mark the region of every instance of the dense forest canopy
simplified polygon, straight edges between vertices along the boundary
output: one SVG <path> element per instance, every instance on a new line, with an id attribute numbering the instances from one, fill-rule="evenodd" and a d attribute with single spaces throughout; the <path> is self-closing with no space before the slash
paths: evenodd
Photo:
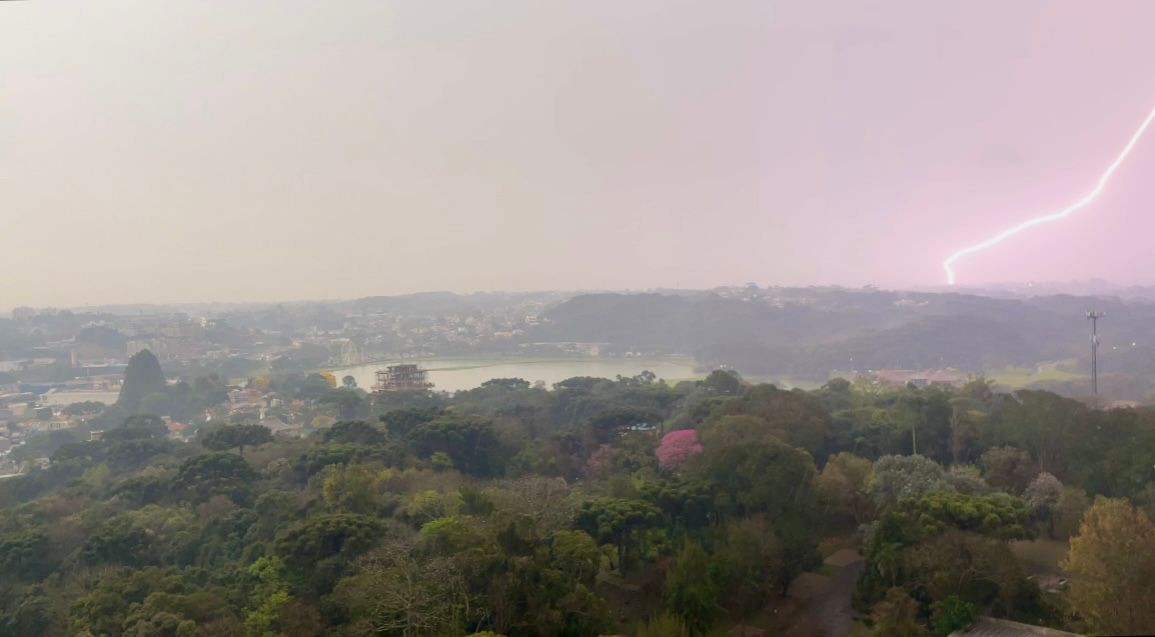
<path id="1" fill-rule="evenodd" d="M 1060 627 L 1119 633 L 1150 625 L 1155 564 L 1142 558 L 1115 569 L 1121 546 L 1155 546 L 1150 516 L 1155 508 L 1155 412 L 1143 409 L 1096 410 L 1047 392 L 997 393 L 980 377 L 965 386 L 887 389 L 835 379 L 813 392 L 747 384 L 731 372 L 716 371 L 703 380 L 668 385 L 647 374 L 613 380 L 577 377 L 543 389 L 520 379 L 497 379 L 453 396 L 422 392 L 373 395 L 354 417 L 319 429 L 305 439 L 276 436 L 265 427 L 243 423 L 208 423 L 188 443 L 172 438 L 160 417 L 109 410 L 119 421 L 102 433 L 60 441 L 46 466 L 0 483 L 0 635 L 179 636 L 505 635 L 509 637 L 628 635 L 707 635 L 756 618 L 834 550 L 858 547 L 866 561 L 853 598 L 875 635 L 944 635 L 983 614 Z M 1041 589 L 1010 549 L 1012 541 L 1070 537 L 1071 590 L 1058 596 Z M 356 388 L 325 385 L 304 399 L 337 403 Z M 152 362 L 138 362 L 140 386 L 151 387 Z"/>

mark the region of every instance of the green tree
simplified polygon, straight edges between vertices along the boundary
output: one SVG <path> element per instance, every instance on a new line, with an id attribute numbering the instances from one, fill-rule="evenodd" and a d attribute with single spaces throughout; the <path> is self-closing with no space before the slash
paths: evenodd
<path id="1" fill-rule="evenodd" d="M 873 513 L 873 504 L 868 487 L 873 471 L 873 465 L 869 460 L 844 452 L 831 456 L 816 479 L 816 488 L 820 499 L 827 509 L 834 517 L 849 521 L 855 526 L 865 522 Z"/>
<path id="2" fill-rule="evenodd" d="M 324 432 L 323 439 L 326 443 L 346 444 L 369 445 L 380 445 L 385 443 L 385 433 L 371 424 L 364 421 L 341 421 L 336 423 Z"/>
<path id="3" fill-rule="evenodd" d="M 491 389 L 498 389 L 506 391 L 522 391 L 530 389 L 531 385 L 529 381 L 519 378 L 496 378 L 483 382 L 481 385 L 482 388 Z"/>
<path id="4" fill-rule="evenodd" d="M 1144 634 L 1155 625 L 1155 526 L 1145 513 L 1121 499 L 1098 498 L 1085 514 L 1078 535 L 1071 538 L 1069 554 L 1061 566 L 1071 574 L 1070 603 L 1093 631 L 1105 634 Z"/>
<path id="5" fill-rule="evenodd" d="M 1008 540 L 1029 538 L 1031 534 L 1026 526 L 1030 514 L 1023 502 L 1005 493 L 975 496 L 951 492 L 935 492 L 916 500 L 904 499 L 870 527 L 865 548 L 866 565 L 855 595 L 856 603 L 861 609 L 880 601 L 889 587 L 901 586 L 929 602 L 944 600 L 951 595 L 985 607 L 997 601 L 1003 613 L 1012 614 L 1030 600 L 1030 587 L 1009 547 Z"/>
<path id="6" fill-rule="evenodd" d="M 1067 538 L 1077 533 L 1085 512 L 1091 505 L 1091 501 L 1086 492 L 1077 487 L 1067 485 L 1062 487 L 1059 499 L 1052 518 L 1055 536 L 1059 538 Z"/>
<path id="7" fill-rule="evenodd" d="M 125 637 L 198 637 L 202 633 L 198 625 L 225 618 L 235 619 L 226 600 L 210 591 L 193 591 L 182 594 L 155 592 L 146 597 L 143 604 L 133 610 L 125 620 Z"/>
<path id="8" fill-rule="evenodd" d="M 209 407 L 227 402 L 228 398 L 227 383 L 216 372 L 205 376 L 199 376 L 192 383 L 192 402 L 190 409 L 196 411 Z"/>
<path id="9" fill-rule="evenodd" d="M 815 512 L 817 505 L 813 484 L 816 472 L 813 462 L 806 452 L 778 441 L 771 439 L 765 441 L 711 448 L 708 443 L 697 467 L 698 475 L 713 483 L 716 508 L 725 514 L 743 516 L 755 513 L 767 513 L 771 520 L 792 516 L 809 516 Z"/>
<path id="10" fill-rule="evenodd" d="M 244 458 L 244 447 L 249 446 L 257 446 L 271 442 L 273 437 L 270 429 L 261 425 L 249 424 L 240 424 L 236 425 L 224 425 L 213 429 L 204 435 L 201 441 L 205 448 L 216 451 L 223 451 L 234 448 L 238 449 L 240 457 Z"/>
<path id="11" fill-rule="evenodd" d="M 642 484 L 640 490 L 643 498 L 657 506 L 668 519 L 672 531 L 679 533 L 695 530 L 707 527 L 715 517 L 714 510 L 714 487 L 703 475 L 695 478 L 676 476 L 671 478 Z"/>
<path id="12" fill-rule="evenodd" d="M 891 410 L 896 420 L 902 427 L 911 433 L 911 453 L 924 455 L 940 462 L 947 462 L 951 457 L 952 416 L 955 414 L 951 404 L 951 395 L 946 390 L 934 386 L 923 388 L 908 386 L 899 393 Z"/>
<path id="13" fill-rule="evenodd" d="M 424 548 L 436 554 L 451 555 L 484 544 L 485 540 L 481 531 L 476 526 L 473 521 L 462 516 L 454 515 L 434 519 L 422 525 L 420 531 L 420 537 Z"/>
<path id="14" fill-rule="evenodd" d="M 160 417 L 149 414 L 131 416 L 125 420 L 121 426 L 105 432 L 102 438 L 103 442 L 107 444 L 131 440 L 152 439 L 160 439 L 168 436 L 168 428 Z"/>
<path id="15" fill-rule="evenodd" d="M 868 485 L 869 490 L 877 508 L 882 511 L 895 506 L 905 500 L 914 500 L 934 492 L 954 490 L 945 476 L 941 466 L 925 456 L 884 456 L 875 462 L 872 477 Z"/>
<path id="16" fill-rule="evenodd" d="M 70 634 L 83 635 L 105 635 L 117 637 L 123 634 L 123 626 L 132 608 L 142 605 L 148 595 L 159 592 L 181 593 L 187 589 L 183 579 L 170 570 L 153 567 L 134 569 L 122 567 L 112 567 L 97 572 L 92 586 L 72 602 L 69 610 Z"/>
<path id="17" fill-rule="evenodd" d="M 324 375 L 317 373 L 309 373 L 295 389 L 295 396 L 303 400 L 317 400 L 321 399 L 332 391 L 333 387 Z"/>
<path id="18" fill-rule="evenodd" d="M 734 396 L 740 394 L 744 387 L 743 382 L 736 372 L 729 370 L 724 370 L 719 369 L 713 371 L 704 379 L 700 383 L 700 387 L 707 391 L 710 395 L 721 396 Z"/>
<path id="19" fill-rule="evenodd" d="M 105 447 L 105 454 L 110 468 L 115 472 L 124 472 L 137 469 L 143 466 L 156 456 L 172 452 L 174 448 L 174 443 L 168 440 L 158 439 L 136 438 L 122 441 L 107 443 Z"/>
<path id="20" fill-rule="evenodd" d="M 957 631 L 966 630 L 974 624 L 977 618 L 977 612 L 973 604 L 962 600 L 958 596 L 952 595 L 941 601 L 935 603 L 932 618 L 933 631 L 936 637 L 947 637 Z"/>
<path id="21" fill-rule="evenodd" d="M 89 416 L 98 415 L 104 412 L 107 408 L 105 404 L 97 401 L 81 401 L 83 402 L 72 403 L 66 406 L 62 411 L 63 414 L 71 416 Z"/>
<path id="22" fill-rule="evenodd" d="M 332 510 L 364 514 L 373 514 L 377 512 L 378 479 L 372 472 L 360 465 L 331 465 L 323 471 L 322 493 L 326 503 Z"/>
<path id="23" fill-rule="evenodd" d="M 44 635 L 61 634 L 52 600 L 45 593 L 41 587 L 36 586 L 27 594 L 22 597 L 0 617 L 0 635 L 7 637 L 21 637 L 27 635 Z"/>
<path id="24" fill-rule="evenodd" d="M 256 472 L 241 458 L 235 455 L 224 453 L 207 453 L 190 458 L 179 466 L 176 482 L 195 502 L 203 502 L 216 495 L 225 495 L 240 505 L 246 504 L 252 496 L 253 481 L 257 478 Z"/>
<path id="25" fill-rule="evenodd" d="M 918 592 L 934 601 L 943 601 L 953 596 L 972 603 L 980 603 L 986 606 L 996 602 L 1004 613 L 1012 614 L 1016 612 L 1017 597 L 1025 582 L 1025 574 L 1005 541 L 972 533 L 950 530 L 925 539 L 907 549 L 902 558 L 903 582 L 908 591 Z"/>
<path id="26" fill-rule="evenodd" d="M 615 406 L 598 413 L 590 419 L 589 426 L 592 437 L 598 443 L 607 443 L 617 439 L 626 429 L 632 427 L 646 426 L 657 427 L 661 421 L 661 414 L 653 410 L 630 407 Z"/>
<path id="27" fill-rule="evenodd" d="M 828 380 L 819 390 L 814 393 L 826 410 L 832 413 L 852 408 L 857 401 L 852 383 L 845 378 L 839 377 Z"/>
<path id="28" fill-rule="evenodd" d="M 708 629 L 722 610 L 720 602 L 723 591 L 724 574 L 702 547 L 695 542 L 685 542 L 666 577 L 665 585 L 667 606 L 675 611 L 685 622 L 693 634 L 702 634 Z"/>
<path id="29" fill-rule="evenodd" d="M 50 547 L 50 538 L 42 528 L 0 533 L 0 573 L 5 577 L 17 578 L 27 581 L 38 581 L 49 575 L 58 566 Z"/>
<path id="30" fill-rule="evenodd" d="M 413 430 L 420 425 L 435 420 L 444 413 L 440 408 L 407 408 L 405 409 L 395 409 L 386 413 L 380 418 L 390 435 L 400 438 L 407 438 Z"/>
<path id="31" fill-rule="evenodd" d="M 470 416 L 447 415 L 418 425 L 409 433 L 409 438 L 417 454 L 423 457 L 428 457 L 437 452 L 443 452 L 451 458 L 455 467 L 465 473 L 481 476 L 492 476 L 499 470 L 501 447 L 491 422 L 481 418 Z"/>
<path id="32" fill-rule="evenodd" d="M 355 573 L 338 584 L 334 596 L 349 608 L 354 626 L 365 634 L 401 635 L 409 637 L 436 637 L 459 634 L 467 616 L 470 602 L 465 580 L 460 569 L 449 558 L 422 555 L 413 543 L 404 539 L 391 539 L 357 562 Z"/>
<path id="33" fill-rule="evenodd" d="M 382 524 L 373 517 L 347 513 L 339 513 L 320 516 L 290 527 L 275 543 L 275 554 L 283 560 L 289 580 L 298 590 L 315 594 L 327 594 L 337 582 L 347 565 L 381 541 Z"/>
<path id="34" fill-rule="evenodd" d="M 1029 527 L 1030 514 L 1025 502 L 1002 492 L 980 496 L 971 496 L 954 492 L 936 492 L 908 504 L 909 514 L 917 523 L 924 534 L 931 535 L 950 529 L 955 529 L 1007 540 L 1029 539 L 1033 535 Z"/>
<path id="35" fill-rule="evenodd" d="M 928 633 L 924 626 L 918 621 L 919 609 L 917 604 L 902 588 L 891 588 L 886 594 L 884 599 L 875 606 L 871 614 L 873 626 L 872 635 L 879 637 L 927 637 Z"/>
<path id="36" fill-rule="evenodd" d="M 1028 485 L 1023 494 L 1023 499 L 1027 504 L 1034 519 L 1046 525 L 1049 537 L 1054 538 L 1055 534 L 1054 519 L 1062 497 L 1063 485 L 1056 477 L 1049 473 L 1043 471 Z"/>
<path id="37" fill-rule="evenodd" d="M 1026 451 L 1008 446 L 989 449 L 982 454 L 979 463 L 982 468 L 984 478 L 990 485 L 1016 495 L 1021 494 L 1034 478 L 1038 475 L 1039 471 L 1037 466 Z"/>
<path id="38" fill-rule="evenodd" d="M 558 570 L 564 573 L 574 581 L 580 582 L 588 587 L 592 587 L 600 565 L 601 554 L 596 542 L 588 533 L 581 531 L 570 531 L 562 530 L 555 533 L 552 538 L 550 546 L 550 553 L 553 566 Z"/>
<path id="39" fill-rule="evenodd" d="M 742 612 L 752 613 L 760 610 L 773 595 L 783 590 L 788 581 L 787 567 L 784 552 L 785 548 L 765 516 L 758 515 L 747 518 L 740 518 L 728 521 L 719 531 L 713 558 L 723 574 L 721 581 L 725 587 L 725 598 L 733 607 Z"/>
<path id="40" fill-rule="evenodd" d="M 801 390 L 784 391 L 772 385 L 755 385 L 746 388 L 740 395 L 721 404 L 717 411 L 717 417 L 730 416 L 748 416 L 760 419 L 764 423 L 762 437 L 771 436 L 807 451 L 813 456 L 824 457 L 826 440 L 830 433 L 831 425 L 830 416 L 816 397 Z M 709 438 L 704 431 L 703 441 L 709 447 Z"/>
<path id="41" fill-rule="evenodd" d="M 340 420 L 350 421 L 369 416 L 369 401 L 366 393 L 355 388 L 341 387 L 330 391 L 320 398 L 320 402 L 337 406 Z"/>
<path id="42" fill-rule="evenodd" d="M 995 435 L 994 445 L 1001 444 L 1024 450 L 1033 458 L 1037 459 L 1040 469 L 1065 477 L 1067 468 L 1077 468 L 1081 456 L 1086 457 L 1080 450 L 1087 447 L 1094 425 L 1089 422 L 1091 415 L 1087 407 L 1078 402 L 1047 391 L 1021 390 L 1014 393 L 1015 400 L 1005 401 L 1005 406 L 992 414 Z M 1011 475 L 1012 482 L 1022 477 Z M 1093 464 L 1094 459 L 1086 458 Z"/>
<path id="43" fill-rule="evenodd" d="M 804 450 L 770 439 L 762 442 L 711 449 L 708 445 L 696 467 L 699 477 L 712 483 L 714 513 L 726 519 L 764 513 L 771 522 L 778 539 L 783 545 L 784 566 L 782 582 L 784 590 L 797 574 L 822 562 L 816 550 L 813 528 L 818 519 L 819 509 L 813 486 L 816 471 L 809 455 Z"/>
<path id="44" fill-rule="evenodd" d="M 626 570 L 631 563 L 635 549 L 639 548 L 638 541 L 643 532 L 660 524 L 662 517 L 660 510 L 648 502 L 641 500 L 600 497 L 583 502 L 577 514 L 576 523 L 579 528 L 587 532 L 601 544 L 612 543 L 617 549 L 619 569 Z"/>
<path id="45" fill-rule="evenodd" d="M 80 561 L 89 564 L 100 564 L 104 563 L 137 566 L 147 565 L 152 561 L 153 547 L 145 528 L 134 524 L 129 516 L 117 516 L 106 521 L 89 535 L 79 552 Z"/>

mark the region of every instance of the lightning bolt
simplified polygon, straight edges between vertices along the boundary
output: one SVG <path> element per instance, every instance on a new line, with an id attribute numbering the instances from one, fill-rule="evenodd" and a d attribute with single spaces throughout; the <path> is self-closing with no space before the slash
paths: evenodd
<path id="1" fill-rule="evenodd" d="M 955 280 L 954 263 L 960 258 L 993 246 L 1031 227 L 1063 219 L 1092 202 L 1102 191 L 1115 171 L 1124 161 L 1155 118 L 1155 109 L 1153 109 L 1129 140 L 1121 152 L 1102 175 L 1093 189 L 1081 199 L 1057 212 L 1033 218 L 1006 229 L 983 242 L 961 249 L 949 256 L 942 265 L 947 275 L 947 283 L 954 286 Z"/>

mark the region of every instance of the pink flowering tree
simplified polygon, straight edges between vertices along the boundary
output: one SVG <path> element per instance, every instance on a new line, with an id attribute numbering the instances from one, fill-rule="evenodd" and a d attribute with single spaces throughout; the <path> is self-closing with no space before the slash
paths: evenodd
<path id="1" fill-rule="evenodd" d="M 590 478 L 603 477 L 609 474 L 612 468 L 615 458 L 619 455 L 620 451 L 607 444 L 603 444 L 587 459 L 586 474 Z"/>
<path id="2" fill-rule="evenodd" d="M 697 431 L 692 429 L 685 429 L 671 432 L 662 437 L 656 452 L 660 468 L 671 471 L 675 471 L 685 464 L 692 456 L 702 453 L 703 448 L 698 439 Z"/>

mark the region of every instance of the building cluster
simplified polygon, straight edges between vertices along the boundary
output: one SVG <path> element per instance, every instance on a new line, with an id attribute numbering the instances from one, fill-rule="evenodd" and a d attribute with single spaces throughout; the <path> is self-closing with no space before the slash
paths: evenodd
<path id="1" fill-rule="evenodd" d="M 873 385 L 882 386 L 900 387 L 911 385 L 918 387 L 939 386 L 945 386 L 960 387 L 966 383 L 968 379 L 967 375 L 953 369 L 933 369 L 917 370 L 895 369 L 884 369 L 882 370 L 872 370 L 858 376 L 859 378 Z"/>
<path id="2" fill-rule="evenodd" d="M 273 434 L 297 437 L 303 436 L 309 428 L 315 425 L 327 425 L 336 421 L 326 413 L 321 413 L 305 401 L 298 399 L 285 400 L 277 392 L 264 390 L 250 385 L 245 388 L 231 388 L 228 395 L 228 403 L 205 414 L 205 423 L 219 422 L 258 424 L 268 428 Z M 332 410 L 321 409 L 320 412 L 327 412 Z"/>
<path id="3" fill-rule="evenodd" d="M 427 372 L 416 364 L 394 364 L 376 372 L 376 383 L 373 388 L 373 392 L 418 391 L 430 390 L 434 386 L 428 380 Z"/>
<path id="4" fill-rule="evenodd" d="M 512 352 L 517 350 L 516 342 L 525 335 L 528 329 L 542 324 L 540 303 L 498 309 L 458 312 L 398 315 L 386 312 L 352 314 L 346 317 L 340 329 L 326 331 L 315 336 L 311 342 L 333 345 L 334 339 L 347 338 L 353 335 L 363 335 L 359 347 L 363 358 L 379 360 L 405 356 L 484 351 Z"/>
<path id="5" fill-rule="evenodd" d="M 81 428 L 86 432 L 106 426 L 86 426 L 95 415 L 76 405 L 112 405 L 118 401 L 130 357 L 145 349 L 157 356 L 173 394 L 196 391 L 196 380 L 211 376 L 218 388 L 226 388 L 227 399 L 196 414 L 166 421 L 172 437 L 189 438 L 205 423 L 251 423 L 264 425 L 277 434 L 299 436 L 334 423 L 340 408 L 311 397 L 302 400 L 299 389 L 304 378 L 314 371 L 419 357 L 488 354 L 600 354 L 600 343 L 530 343 L 532 332 L 548 325 L 547 308 L 564 297 L 558 293 L 482 296 L 472 299 L 449 296 L 306 304 L 219 306 L 211 305 L 166 309 L 155 307 L 98 308 L 82 311 L 18 308 L 7 318 L 0 316 L 0 455 L 0 476 L 6 452 L 34 436 Z M 404 364 L 384 369 L 375 388 L 382 391 L 431 388 L 423 370 Z M 267 380 L 297 378 L 288 385 Z"/>

